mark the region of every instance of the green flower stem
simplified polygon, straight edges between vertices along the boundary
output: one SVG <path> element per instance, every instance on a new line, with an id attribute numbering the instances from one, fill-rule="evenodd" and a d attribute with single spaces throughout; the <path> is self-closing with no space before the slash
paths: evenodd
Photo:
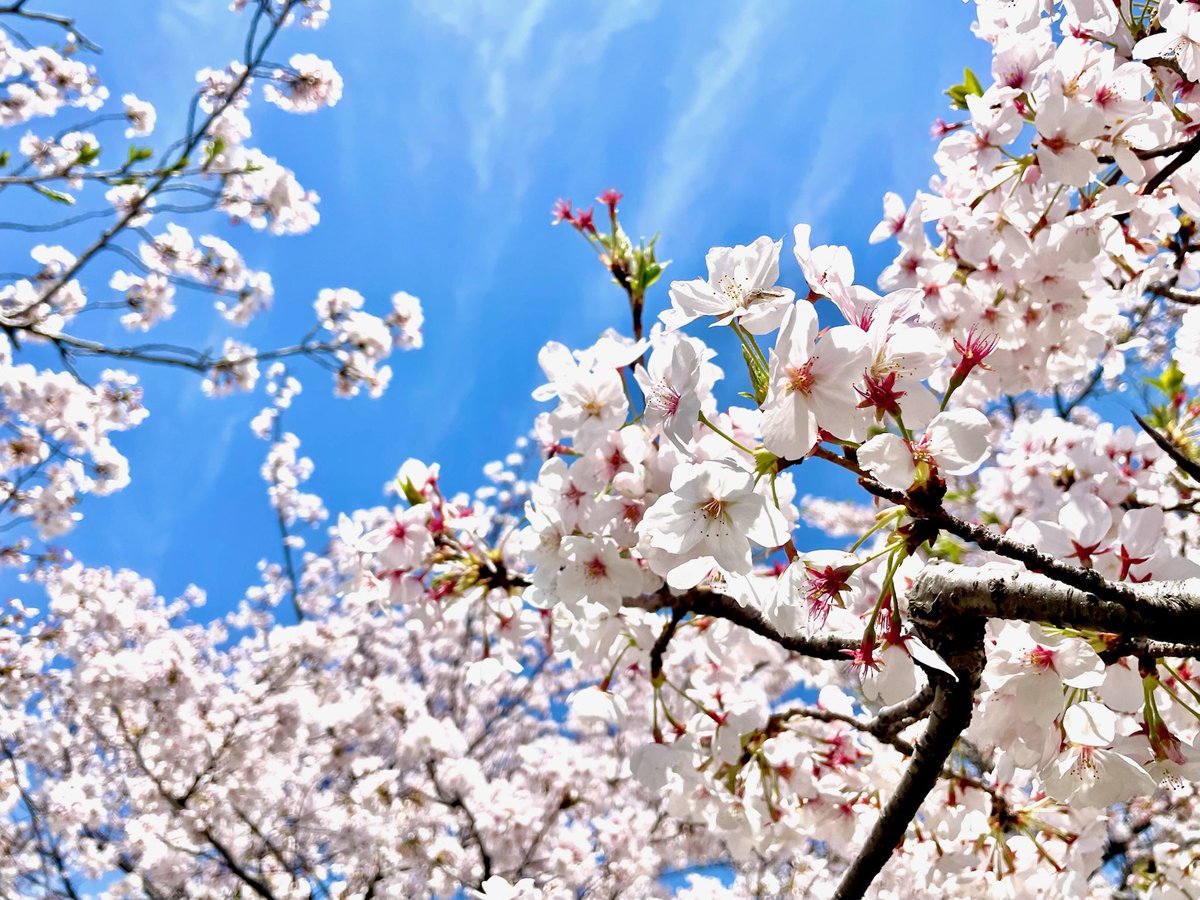
<path id="1" fill-rule="evenodd" d="M 717 434 L 725 439 L 736 447 L 753 456 L 753 451 L 734 439 L 723 431 L 709 420 L 701 410 L 698 416 L 699 421 Z"/>

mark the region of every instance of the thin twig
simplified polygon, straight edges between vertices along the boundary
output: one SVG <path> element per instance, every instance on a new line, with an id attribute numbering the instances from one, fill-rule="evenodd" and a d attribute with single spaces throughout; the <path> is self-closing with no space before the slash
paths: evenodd
<path id="1" fill-rule="evenodd" d="M 1177 155 L 1147 181 L 1140 191 L 1141 195 L 1147 195 L 1152 193 L 1192 159 L 1200 152 L 1200 133 L 1181 144 L 1171 148 L 1163 148 L 1168 152 L 1179 151 Z"/>
<path id="2" fill-rule="evenodd" d="M 834 895 L 837 900 L 856 900 L 864 896 L 874 879 L 900 844 L 909 825 L 915 818 L 921 805 L 937 783 L 959 737 L 969 725 L 984 663 L 984 618 L 965 616 L 948 621 L 930 622 L 917 617 L 915 621 L 923 636 L 954 670 L 954 677 L 938 670 L 929 674 L 935 693 L 926 729 L 914 747 L 910 761 L 895 791 L 882 810 L 864 844 L 847 869 Z M 921 597 L 921 589 L 914 588 L 914 596 Z"/>
<path id="3" fill-rule="evenodd" d="M 133 198 L 127 211 L 90 246 L 82 252 L 41 298 L 42 302 L 48 303 L 115 237 L 140 215 L 147 202 L 155 195 L 175 176 L 170 166 L 140 194 Z M 191 131 L 184 140 L 176 156 L 181 163 L 198 147 L 213 125 L 235 101 L 251 77 L 253 66 L 249 66 L 229 87 L 199 127 Z M 288 0 L 278 21 L 274 21 L 259 46 L 254 64 L 261 61 L 277 34 L 284 19 L 298 0 Z"/>

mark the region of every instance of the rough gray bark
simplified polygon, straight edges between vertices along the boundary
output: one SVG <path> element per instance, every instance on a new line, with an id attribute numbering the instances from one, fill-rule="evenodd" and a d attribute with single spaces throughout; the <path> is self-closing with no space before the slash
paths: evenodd
<path id="1" fill-rule="evenodd" d="M 1181 636 L 1200 635 L 1200 580 L 1121 585 L 1126 600 L 1105 599 L 1041 575 L 989 566 L 977 568 L 935 563 L 926 567 L 917 578 L 909 595 L 909 615 L 933 628 L 957 615 L 1047 623 L 1051 625 L 1112 633 L 1133 640 L 1161 641 L 1175 645 Z"/>

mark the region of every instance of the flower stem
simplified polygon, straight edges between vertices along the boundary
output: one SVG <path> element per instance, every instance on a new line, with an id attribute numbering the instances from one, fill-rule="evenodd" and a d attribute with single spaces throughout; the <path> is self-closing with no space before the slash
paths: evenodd
<path id="1" fill-rule="evenodd" d="M 738 448 L 748 454 L 753 455 L 753 451 L 743 445 L 727 434 L 709 420 L 701 410 L 698 416 L 700 422 Z"/>

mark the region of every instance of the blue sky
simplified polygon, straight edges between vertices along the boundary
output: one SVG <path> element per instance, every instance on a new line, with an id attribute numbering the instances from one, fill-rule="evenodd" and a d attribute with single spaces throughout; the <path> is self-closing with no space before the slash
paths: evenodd
<path id="1" fill-rule="evenodd" d="M 288 33 L 275 58 L 305 50 L 332 59 L 346 80 L 342 103 L 312 116 L 290 116 L 259 103 L 254 139 L 321 195 L 322 224 L 308 236 L 277 238 L 194 218 L 190 225 L 233 239 L 251 266 L 273 272 L 277 305 L 243 336 L 260 347 L 286 343 L 311 327 L 311 304 L 320 287 L 354 287 L 379 311 L 400 288 L 421 296 L 427 317 L 425 349 L 393 358 L 393 385 L 384 400 L 335 401 L 327 374 L 311 366 L 298 369 L 307 388 L 286 420 L 318 467 L 312 484 L 335 513 L 380 502 L 382 486 L 408 455 L 440 461 L 451 488 L 473 488 L 483 463 L 503 455 L 540 409 L 529 394 L 541 381 L 535 353 L 550 338 L 581 347 L 608 325 L 627 326 L 622 299 L 576 234 L 549 226 L 551 204 L 561 195 L 584 203 L 608 186 L 624 191 L 623 220 L 634 237 L 661 232 L 660 257 L 673 260 L 666 279 L 702 276 L 708 247 L 788 235 L 796 222 L 811 222 L 815 241 L 850 244 L 864 284 L 892 258 L 892 246 L 867 246 L 886 189 L 910 196 L 933 172 L 929 124 L 949 114 L 942 90 L 961 79 L 962 65 L 986 68 L 987 48 L 968 33 L 973 6 L 956 3 L 667 3 L 336 0 L 326 29 Z M 257 559 L 277 555 L 274 521 L 258 471 L 266 446 L 247 429 L 261 397 L 208 400 L 188 373 L 142 370 L 151 416 L 141 428 L 116 439 L 132 460 L 134 484 L 118 495 L 86 500 L 84 524 L 64 541 L 87 563 L 137 568 L 172 594 L 192 580 L 209 590 L 212 610 L 228 608 L 254 579 Z M 159 147 L 180 131 L 196 68 L 221 65 L 238 55 L 246 19 L 227 12 L 225 0 L 107 0 L 103 5 L 73 0 L 57 6 L 78 16 L 86 34 L 105 48 L 101 66 L 114 97 L 133 90 L 159 107 Z M 215 346 L 229 332 L 204 297 L 188 296 L 189 305 L 157 337 Z M 89 335 L 124 344 L 138 339 L 96 320 Z M 94 295 L 106 294 L 107 268 L 84 279 Z M 788 240 L 783 283 L 801 285 Z M 665 282 L 648 299 L 652 315 L 667 305 Z M 76 251 L 89 241 L 81 232 L 63 242 Z"/>

